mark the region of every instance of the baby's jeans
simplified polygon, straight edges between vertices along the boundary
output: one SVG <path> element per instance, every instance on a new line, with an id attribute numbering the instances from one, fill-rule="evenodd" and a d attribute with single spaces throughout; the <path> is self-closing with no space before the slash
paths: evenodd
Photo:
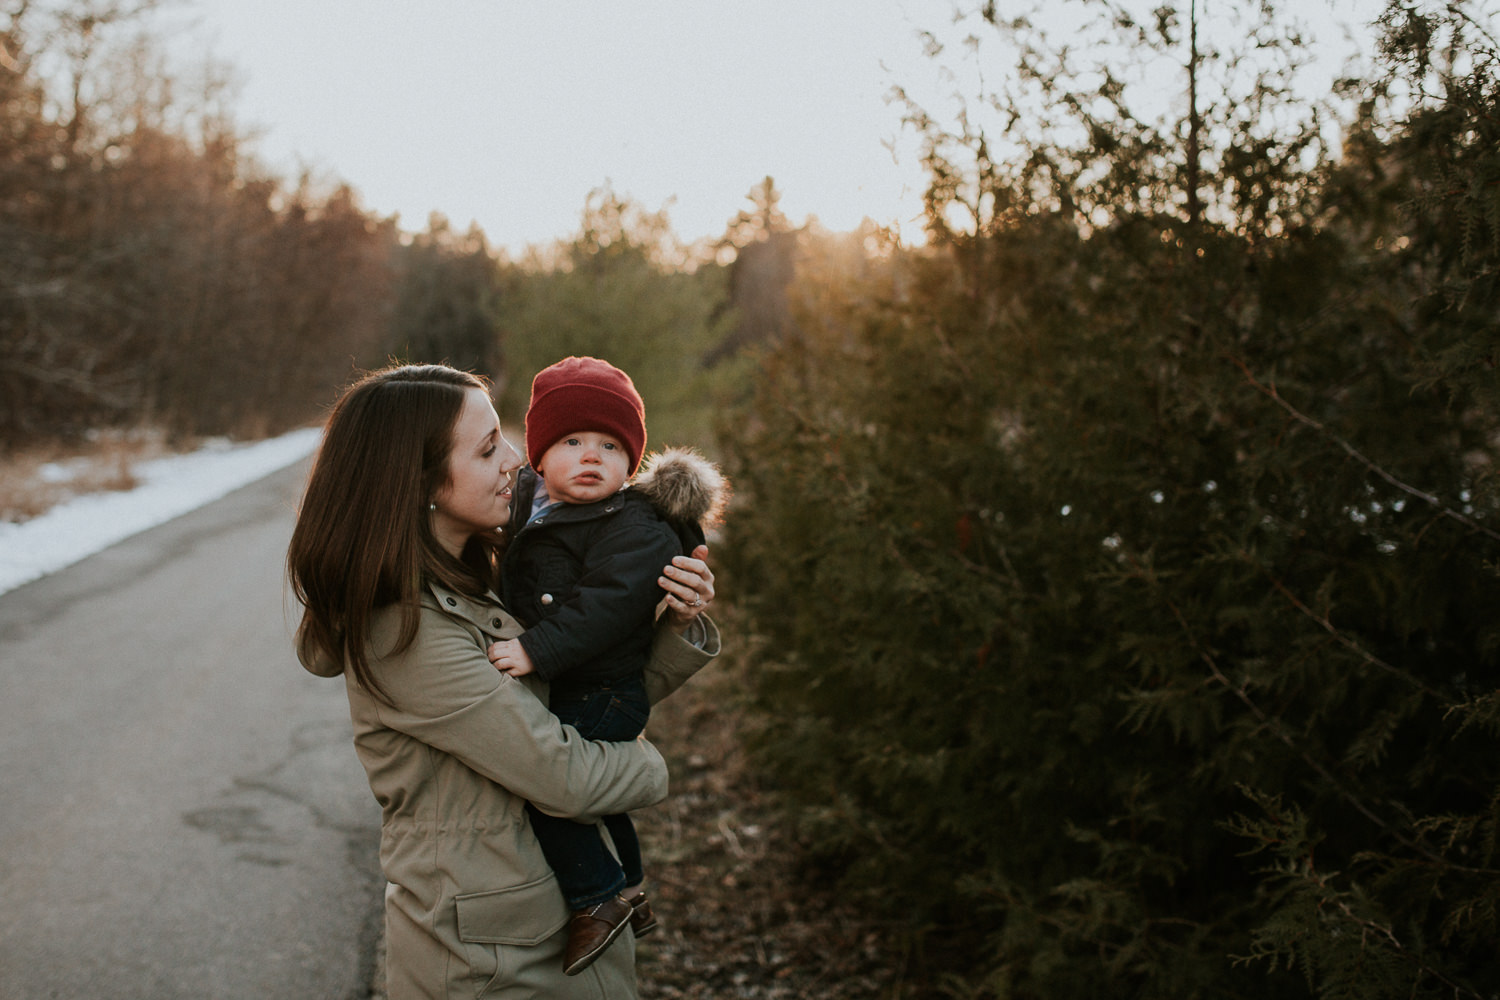
<path id="1" fill-rule="evenodd" d="M 626 813 L 602 817 L 619 857 L 618 861 L 605 845 L 596 826 L 547 815 L 528 803 L 527 809 L 535 833 L 561 887 L 570 910 L 584 909 L 618 894 L 627 885 L 638 885 L 644 877 L 639 841 L 632 821 Z M 639 676 L 612 685 L 583 691 L 554 688 L 549 708 L 564 723 L 574 726 L 584 738 L 611 741 L 631 741 L 642 733 L 650 712 L 643 679 Z"/>

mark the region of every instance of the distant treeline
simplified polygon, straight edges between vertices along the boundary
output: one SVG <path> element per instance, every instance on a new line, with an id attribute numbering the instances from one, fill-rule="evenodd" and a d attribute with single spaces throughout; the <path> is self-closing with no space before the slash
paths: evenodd
<path id="1" fill-rule="evenodd" d="M 0 18 L 0 449 L 113 425 L 149 425 L 186 438 L 208 435 L 260 436 L 313 420 L 355 372 L 390 360 L 444 361 L 487 374 L 508 390 L 509 417 L 519 414 L 532 371 L 571 351 L 599 353 L 630 369 L 653 402 L 653 428 L 704 443 L 709 435 L 705 414 L 737 333 L 726 267 L 711 262 L 716 248 L 679 247 L 665 219 L 601 189 L 583 207 L 577 240 L 510 262 L 492 250 L 483 231 L 457 232 L 437 214 L 416 234 L 361 207 L 356 191 L 344 184 L 275 177 L 256 163 L 234 119 L 230 95 L 213 66 L 191 81 L 169 71 L 144 16 L 155 4 L 107 0 L 11 4 Z M 768 180 L 761 188 L 772 207 L 777 196 Z"/>
<path id="2" fill-rule="evenodd" d="M 0 21 L 0 125 L 5 145 L 0 161 L 0 445 L 65 435 L 104 425 L 152 423 L 179 434 L 261 434 L 306 421 L 352 361 L 378 358 L 391 309 L 395 230 L 361 211 L 348 188 L 317 195 L 308 183 L 290 185 L 259 173 L 242 155 L 242 141 L 211 90 L 187 107 L 143 41 L 107 44 L 131 24 L 124 12 L 97 4 L 21 4 Z M 54 68 L 52 80 L 40 79 L 36 66 L 47 59 Z"/>

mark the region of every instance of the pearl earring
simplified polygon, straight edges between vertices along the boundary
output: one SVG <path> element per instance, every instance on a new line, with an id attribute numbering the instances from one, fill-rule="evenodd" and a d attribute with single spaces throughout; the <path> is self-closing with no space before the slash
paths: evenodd
<path id="1" fill-rule="evenodd" d="M 435 502 L 431 502 L 428 506 L 429 512 L 435 512 L 437 508 Z"/>

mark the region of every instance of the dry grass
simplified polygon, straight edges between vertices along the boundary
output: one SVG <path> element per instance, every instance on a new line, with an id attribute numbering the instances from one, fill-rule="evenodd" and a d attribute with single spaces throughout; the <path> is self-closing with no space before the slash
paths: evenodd
<path id="1" fill-rule="evenodd" d="M 163 433 L 153 429 L 95 431 L 84 441 L 43 443 L 0 454 L 0 521 L 21 522 L 41 515 L 55 505 L 77 496 L 97 492 L 127 490 L 138 485 L 133 469 L 140 463 L 173 453 Z"/>

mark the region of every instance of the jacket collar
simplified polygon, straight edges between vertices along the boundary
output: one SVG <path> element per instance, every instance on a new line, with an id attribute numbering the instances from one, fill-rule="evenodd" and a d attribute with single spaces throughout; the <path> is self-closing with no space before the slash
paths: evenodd
<path id="1" fill-rule="evenodd" d="M 513 618 L 505 612 L 498 597 L 491 592 L 479 599 L 451 590 L 434 581 L 427 581 L 427 592 L 436 608 L 451 616 L 469 623 L 487 635 L 497 638 L 509 638 L 519 634 L 520 628 Z"/>
<path id="2" fill-rule="evenodd" d="M 586 504 L 555 504 L 548 507 L 539 515 L 527 522 L 522 531 L 549 523 L 568 523 L 585 521 L 612 514 L 619 510 L 628 502 L 627 496 L 630 492 L 628 485 L 611 496 Z"/>

